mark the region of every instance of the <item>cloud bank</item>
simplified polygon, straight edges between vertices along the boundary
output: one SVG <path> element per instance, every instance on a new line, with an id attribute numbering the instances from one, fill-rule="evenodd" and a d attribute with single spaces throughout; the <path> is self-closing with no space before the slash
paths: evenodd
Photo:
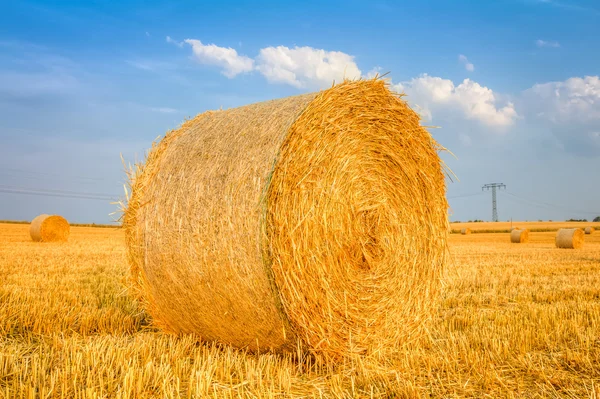
<path id="1" fill-rule="evenodd" d="M 422 74 L 407 81 L 391 83 L 391 88 L 400 93 L 405 93 L 407 101 L 427 121 L 443 125 L 451 121 L 474 122 L 486 128 L 485 132 L 498 133 L 508 133 L 522 120 L 534 123 L 539 128 L 545 129 L 548 135 L 558 141 L 559 147 L 570 152 L 600 155 L 600 81 L 599 76 L 573 77 L 563 81 L 537 84 L 522 92 L 511 94 L 499 93 L 480 83 L 468 78 L 456 83 L 446 78 Z M 240 75 L 254 73 L 263 76 L 268 83 L 289 85 L 298 89 L 314 90 L 327 87 L 344 79 L 371 78 L 382 72 L 382 67 L 374 67 L 364 74 L 358 66 L 354 56 L 340 51 L 333 51 L 305 46 L 300 47 L 272 46 L 261 48 L 253 59 L 232 48 L 203 43 L 199 40 L 189 38 L 179 43 L 168 36 L 166 41 L 179 47 L 189 45 L 192 50 L 192 58 L 200 65 L 215 67 L 226 77 L 232 79 Z M 475 67 L 464 54 L 459 54 L 458 59 L 468 72 L 474 71 Z M 538 47 L 560 47 L 559 43 L 539 39 L 535 42 Z M 459 140 L 465 145 L 472 145 L 471 137 L 463 132 Z"/>

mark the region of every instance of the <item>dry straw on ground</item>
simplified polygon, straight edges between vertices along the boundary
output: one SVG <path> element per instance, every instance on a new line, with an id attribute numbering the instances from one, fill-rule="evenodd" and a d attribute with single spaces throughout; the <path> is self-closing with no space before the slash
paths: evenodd
<path id="1" fill-rule="evenodd" d="M 462 229 L 461 230 L 461 234 L 464 235 L 471 234 L 471 229 L 469 228 L 464 228 Z"/>
<path id="2" fill-rule="evenodd" d="M 204 340 L 217 341 L 252 350 L 270 349 L 277 351 L 293 348 L 297 343 L 332 360 L 353 353 L 368 354 L 380 353 L 417 338 L 427 320 L 440 287 L 440 278 L 447 254 L 447 207 L 443 167 L 438 152 L 441 148 L 420 124 L 419 116 L 380 79 L 342 83 L 325 91 L 199 115 L 168 135 L 150 151 L 146 164 L 137 168 L 132 177 L 132 192 L 124 218 L 130 264 L 143 298 L 157 325 L 173 333 L 198 333 Z"/>
<path id="3" fill-rule="evenodd" d="M 510 235 L 511 243 L 525 243 L 529 242 L 529 229 L 513 229 Z"/>
<path id="4" fill-rule="evenodd" d="M 52 215 L 42 214 L 33 219 L 30 226 L 30 235 L 33 241 L 50 242 L 64 242 L 68 240 L 70 233 L 70 226 L 67 220 L 61 216 L 57 215 Z"/>
<path id="5" fill-rule="evenodd" d="M 585 234 L 589 234 L 588 235 L 592 234 L 595 230 L 595 228 L 593 227 L 589 227 L 589 226 L 585 228 Z"/>
<path id="6" fill-rule="evenodd" d="M 584 243 L 584 230 L 577 228 L 567 229 L 563 228 L 558 230 L 556 237 L 556 246 L 559 248 L 567 248 L 574 249 L 581 248 Z"/>

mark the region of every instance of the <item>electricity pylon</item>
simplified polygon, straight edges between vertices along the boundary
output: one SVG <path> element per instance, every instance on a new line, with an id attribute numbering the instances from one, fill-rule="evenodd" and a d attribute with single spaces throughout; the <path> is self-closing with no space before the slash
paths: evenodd
<path id="1" fill-rule="evenodd" d="M 494 222 L 498 222 L 497 204 L 496 195 L 496 188 L 501 189 L 503 188 L 506 189 L 506 185 L 502 183 L 489 183 L 491 184 L 486 184 L 482 187 L 482 191 L 491 189 L 492 191 L 492 204 L 493 212 L 492 219 Z"/>

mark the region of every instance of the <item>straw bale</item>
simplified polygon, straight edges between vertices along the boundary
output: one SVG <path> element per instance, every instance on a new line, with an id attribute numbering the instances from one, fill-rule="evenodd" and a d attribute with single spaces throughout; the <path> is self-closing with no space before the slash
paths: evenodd
<path id="1" fill-rule="evenodd" d="M 511 243 L 525 243 L 529 242 L 529 229 L 513 229 L 511 232 L 510 239 L 511 237 Z"/>
<path id="2" fill-rule="evenodd" d="M 592 234 L 595 230 L 595 228 L 593 227 L 589 227 L 589 226 L 585 228 L 585 234 L 589 234 L 588 235 Z"/>
<path id="3" fill-rule="evenodd" d="M 471 234 L 471 229 L 469 228 L 465 228 L 461 229 L 461 235 L 466 235 Z"/>
<path id="4" fill-rule="evenodd" d="M 139 166 L 131 180 L 132 191 L 124 217 L 129 260 L 134 279 L 155 322 L 167 332 L 197 334 L 204 340 L 215 341 L 254 351 L 293 349 L 297 343 L 332 360 L 354 353 L 372 354 L 416 339 L 429 317 L 440 287 L 440 278 L 447 256 L 447 208 L 444 171 L 438 152 L 441 148 L 419 123 L 419 116 L 380 79 L 342 83 L 324 91 L 200 115 L 169 134 L 152 149 L 144 166 Z"/>
<path id="5" fill-rule="evenodd" d="M 68 240 L 70 233 L 70 226 L 67 220 L 61 216 L 57 215 L 52 215 L 42 214 L 33 219 L 30 226 L 30 235 L 33 241 L 44 242 L 64 242 Z"/>
<path id="6" fill-rule="evenodd" d="M 584 243 L 584 239 L 585 235 L 583 230 L 579 228 L 567 229 L 563 228 L 558 230 L 556 237 L 556 246 L 559 248 L 566 248 L 577 249 L 582 247 Z"/>

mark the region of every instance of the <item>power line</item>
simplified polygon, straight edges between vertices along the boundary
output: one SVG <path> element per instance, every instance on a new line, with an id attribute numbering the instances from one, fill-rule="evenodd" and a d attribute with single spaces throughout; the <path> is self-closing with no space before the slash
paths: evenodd
<path id="1" fill-rule="evenodd" d="M 36 171 L 6 167 L 2 167 L 2 172 L 10 172 L 12 173 L 29 175 L 28 178 L 35 177 L 57 177 L 63 179 L 71 179 L 91 181 L 109 181 L 108 179 L 99 177 L 92 177 L 80 176 L 66 175 L 57 173 L 53 173 Z M 9 173 L 2 173 L 6 175 L 11 176 Z M 13 177 L 17 177 L 15 174 Z"/>
<path id="2" fill-rule="evenodd" d="M 113 198 L 116 195 L 98 193 L 80 192 L 67 190 L 57 189 L 46 189 L 42 188 L 38 189 L 37 188 L 21 187 L 9 186 L 0 184 L 0 188 L 4 189 L 17 190 L 36 191 L 54 193 L 69 195 L 73 194 L 74 195 L 79 195 L 99 197 Z"/>
<path id="3" fill-rule="evenodd" d="M 453 196 L 451 197 L 447 197 L 447 199 L 452 199 L 465 198 L 469 197 L 478 196 L 484 195 L 484 193 L 480 192 L 477 193 L 469 194 Z"/>
<path id="4" fill-rule="evenodd" d="M 40 196 L 45 196 L 67 198 L 112 201 L 116 200 L 120 196 L 95 193 L 76 192 L 65 190 L 41 189 L 35 189 L 20 187 L 13 187 L 0 185 L 0 192 L 4 193 L 17 194 Z"/>
<path id="5" fill-rule="evenodd" d="M 510 192 L 505 191 L 504 193 L 518 200 L 523 203 L 533 206 L 540 207 L 544 207 L 558 210 L 571 212 L 578 213 L 600 215 L 600 211 L 593 212 L 589 211 L 576 210 L 571 208 L 560 205 L 553 204 L 541 201 L 532 200 L 515 194 Z"/>

